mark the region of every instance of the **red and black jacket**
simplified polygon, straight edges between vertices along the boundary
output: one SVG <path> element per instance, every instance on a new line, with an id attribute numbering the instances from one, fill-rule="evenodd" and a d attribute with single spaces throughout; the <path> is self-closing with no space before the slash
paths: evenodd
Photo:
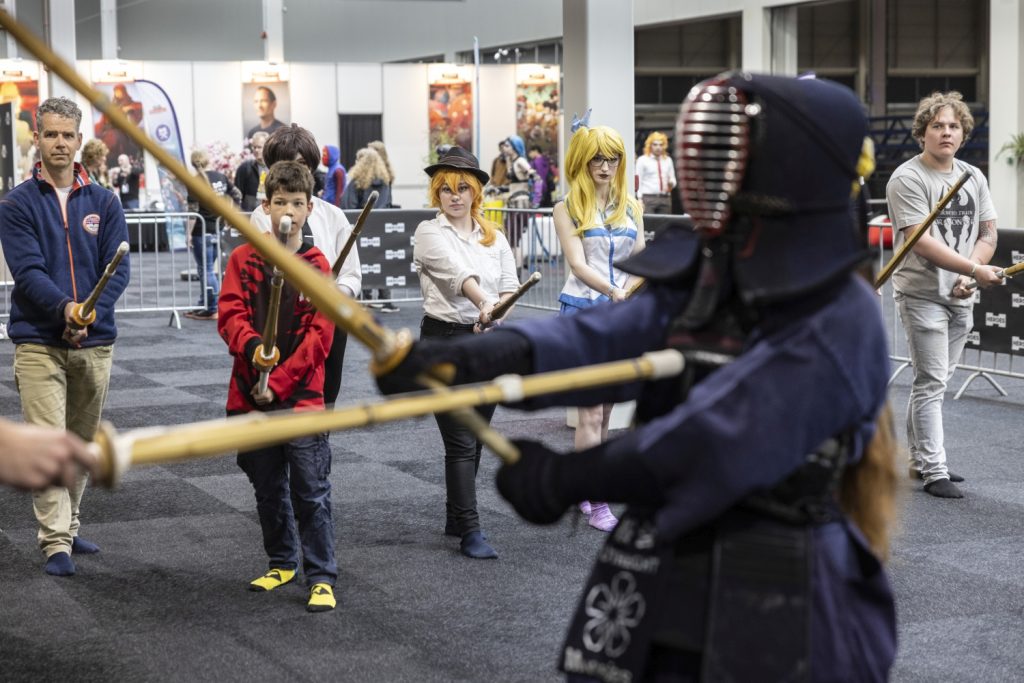
<path id="1" fill-rule="evenodd" d="M 270 372 L 268 385 L 277 398 L 269 406 L 257 406 L 250 394 L 260 375 L 251 362 L 254 351 L 260 343 L 269 305 L 273 267 L 249 244 L 234 249 L 230 257 L 218 302 L 218 332 L 227 344 L 234 361 L 226 408 L 228 415 L 254 411 L 291 410 L 298 411 L 323 409 L 324 362 L 332 342 L 334 326 L 325 316 L 317 311 L 311 302 L 286 280 L 282 292 L 278 319 L 276 344 L 281 354 L 280 363 Z M 330 266 L 322 253 L 315 247 L 303 243 L 296 255 L 325 273 L 330 273 Z"/>

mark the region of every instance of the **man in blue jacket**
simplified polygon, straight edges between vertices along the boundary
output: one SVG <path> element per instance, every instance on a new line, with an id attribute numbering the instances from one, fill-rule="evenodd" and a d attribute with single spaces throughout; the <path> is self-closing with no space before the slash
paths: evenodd
<path id="1" fill-rule="evenodd" d="M 128 258 L 123 260 L 96 303 L 96 321 L 82 329 L 73 324 L 72 310 L 90 294 L 121 243 L 128 239 L 124 213 L 115 194 L 89 181 L 86 170 L 73 160 L 82 143 L 80 128 L 82 112 L 73 101 L 60 97 L 45 100 L 37 110 L 38 131 L 34 135 L 41 159 L 30 177 L 0 201 L 0 240 L 15 282 L 11 300 L 9 335 L 16 346 L 14 370 L 25 422 L 64 428 L 89 442 L 95 434 L 108 387 L 116 330 L 113 307 L 129 281 Z M 34 494 L 33 507 L 39 524 L 38 543 L 47 558 L 45 572 L 64 577 L 76 573 L 71 553 L 88 554 L 100 550 L 94 544 L 79 537 L 79 505 L 88 477 L 83 473 L 70 488 L 54 487 Z"/>

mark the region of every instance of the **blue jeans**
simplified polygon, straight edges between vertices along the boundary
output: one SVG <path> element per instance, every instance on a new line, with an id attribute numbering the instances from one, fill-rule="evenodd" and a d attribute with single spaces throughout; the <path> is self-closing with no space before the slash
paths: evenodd
<path id="1" fill-rule="evenodd" d="M 951 306 L 918 298 L 899 295 L 897 301 L 901 320 L 906 332 L 914 374 L 907 414 L 907 432 L 911 467 L 921 470 L 925 484 L 948 477 L 942 418 L 942 409 L 945 391 L 964 349 L 973 321 L 972 306 Z"/>
<path id="2" fill-rule="evenodd" d="M 218 238 L 213 235 L 202 235 L 194 234 L 191 243 L 191 251 L 197 266 L 198 271 L 201 275 L 200 280 L 204 284 L 197 305 L 211 312 L 216 311 L 220 286 L 219 278 L 217 270 L 217 256 Z"/>
<path id="3" fill-rule="evenodd" d="M 330 482 L 331 458 L 328 435 L 324 433 L 295 439 L 284 444 L 237 454 L 237 462 L 254 487 L 258 513 L 270 568 L 297 569 L 299 564 L 299 550 L 301 544 L 303 569 L 308 585 L 320 582 L 334 584 L 338 574 L 335 556 Z"/>

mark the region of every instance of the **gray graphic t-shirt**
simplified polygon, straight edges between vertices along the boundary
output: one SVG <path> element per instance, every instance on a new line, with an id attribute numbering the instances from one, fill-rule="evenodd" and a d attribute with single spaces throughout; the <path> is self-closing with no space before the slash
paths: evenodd
<path id="1" fill-rule="evenodd" d="M 979 222 L 997 219 L 986 179 L 979 169 L 956 158 L 951 172 L 945 173 L 933 170 L 922 163 L 921 156 L 917 155 L 897 168 L 887 184 L 886 193 L 892 224 L 896 231 L 894 248 L 898 249 L 908 236 L 901 229 L 921 224 L 932 210 L 967 169 L 973 174 L 930 227 L 929 234 L 969 259 L 979 235 Z M 953 298 L 950 293 L 958 276 L 955 272 L 942 269 L 911 251 L 892 276 L 895 293 L 929 300 L 948 305 L 967 306 L 972 305 L 972 299 Z"/>

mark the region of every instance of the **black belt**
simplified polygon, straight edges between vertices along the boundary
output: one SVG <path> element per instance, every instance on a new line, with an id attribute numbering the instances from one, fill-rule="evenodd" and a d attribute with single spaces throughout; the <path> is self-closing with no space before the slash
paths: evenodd
<path id="1" fill-rule="evenodd" d="M 433 331 L 473 331 L 476 323 L 459 323 L 444 321 L 425 315 L 422 320 L 421 324 L 421 328 L 428 328 Z"/>
<path id="2" fill-rule="evenodd" d="M 672 196 L 667 192 L 660 192 L 658 193 L 643 193 L 641 197 L 647 197 L 651 196 L 658 197 L 667 197 Z"/>

